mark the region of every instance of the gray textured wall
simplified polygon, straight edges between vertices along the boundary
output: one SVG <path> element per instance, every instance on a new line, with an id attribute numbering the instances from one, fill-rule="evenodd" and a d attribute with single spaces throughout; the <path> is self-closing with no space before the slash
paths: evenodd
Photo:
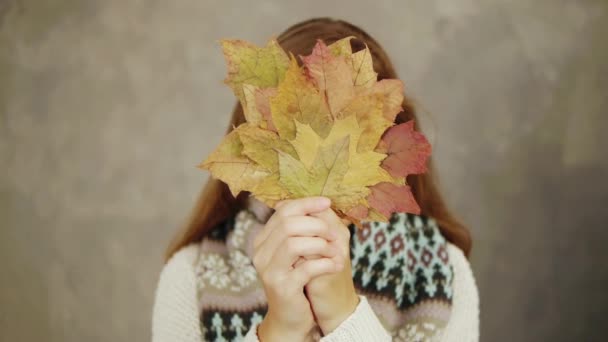
<path id="1" fill-rule="evenodd" d="M 243 1 L 0 0 L 0 335 L 0 341 L 148 341 L 151 309 L 163 249 L 175 228 L 183 221 L 207 175 L 193 167 L 219 142 L 234 100 L 229 89 L 221 84 L 226 69 L 216 40 L 232 36 L 260 43 L 295 22 L 315 16 L 336 16 L 362 26 L 381 42 L 392 57 L 411 96 L 426 110 L 421 119 L 433 143 L 446 197 L 474 233 L 475 247 L 472 261 L 481 291 L 483 341 L 600 341 L 608 306 L 607 280 L 608 158 L 606 138 L 608 94 L 608 5 L 606 1 L 529 0 L 507 1 L 472 0 L 368 1 L 257 1 L 254 7 Z"/>

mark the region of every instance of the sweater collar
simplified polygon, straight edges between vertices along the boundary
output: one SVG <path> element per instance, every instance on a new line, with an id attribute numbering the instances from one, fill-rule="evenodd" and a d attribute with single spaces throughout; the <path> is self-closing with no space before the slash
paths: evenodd
<path id="1" fill-rule="evenodd" d="M 256 198 L 252 195 L 248 195 L 246 202 L 246 207 L 250 212 L 254 214 L 255 218 L 261 223 L 265 224 L 273 213 L 274 213 L 274 209 L 269 207 L 264 203 Z"/>
<path id="2" fill-rule="evenodd" d="M 228 249 L 238 249 L 245 253 L 251 259 L 253 258 L 254 250 L 254 239 L 264 227 L 270 216 L 274 213 L 274 209 L 267 206 L 262 202 L 254 197 L 253 195 L 249 195 L 246 199 L 243 208 L 236 214 L 233 229 L 229 234 L 228 239 Z"/>

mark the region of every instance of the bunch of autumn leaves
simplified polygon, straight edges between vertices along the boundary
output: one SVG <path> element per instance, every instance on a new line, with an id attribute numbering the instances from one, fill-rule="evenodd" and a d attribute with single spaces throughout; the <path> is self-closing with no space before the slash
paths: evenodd
<path id="1" fill-rule="evenodd" d="M 264 47 L 258 47 L 241 40 L 221 40 L 229 74 L 224 82 L 231 87 L 242 106 L 246 122 L 234 128 L 199 167 L 209 170 L 213 176 L 226 183 L 235 197 L 240 191 L 248 191 L 271 208 L 282 199 L 312 196 L 324 196 L 331 199 L 333 208 L 339 216 L 356 223 L 363 221 L 387 221 L 393 212 L 419 213 L 420 209 L 405 179 L 408 174 L 424 173 L 431 148 L 425 137 L 414 129 L 413 121 L 394 125 L 395 116 L 402 110 L 403 84 L 399 79 L 384 79 L 378 82 L 369 48 L 352 53 L 350 41 L 353 37 L 347 37 L 328 46 L 318 40 L 310 56 L 300 56 L 304 66 L 299 66 L 294 55 L 288 56 L 274 39 Z"/>

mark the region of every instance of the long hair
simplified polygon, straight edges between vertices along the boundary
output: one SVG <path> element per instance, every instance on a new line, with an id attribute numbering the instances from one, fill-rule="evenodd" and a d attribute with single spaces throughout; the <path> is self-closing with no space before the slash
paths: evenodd
<path id="1" fill-rule="evenodd" d="M 361 50 L 367 45 L 372 54 L 374 69 L 378 74 L 378 80 L 398 78 L 392 63 L 381 46 L 363 30 L 347 22 L 328 18 L 314 18 L 292 26 L 277 37 L 277 41 L 285 51 L 291 52 L 295 55 L 309 55 L 318 38 L 328 45 L 346 36 L 356 36 L 351 41 L 353 52 Z M 174 238 L 166 250 L 165 259 L 167 260 L 181 248 L 191 243 L 199 241 L 216 225 L 233 215 L 245 205 L 245 200 L 250 192 L 244 191 L 233 197 L 226 184 L 216 179 L 209 177 L 185 226 Z M 436 173 L 432 160 L 428 161 L 428 171 L 424 174 L 407 176 L 407 183 L 411 186 L 413 194 L 421 209 L 421 214 L 434 218 L 446 239 L 460 248 L 469 257 L 472 243 L 468 229 L 454 217 L 447 207 L 437 187 Z M 406 95 L 402 104 L 403 110 L 395 118 L 396 125 L 416 118 L 414 107 Z M 236 102 L 226 134 L 245 121 L 242 106 Z M 415 129 L 419 130 L 418 121 L 415 119 Z"/>

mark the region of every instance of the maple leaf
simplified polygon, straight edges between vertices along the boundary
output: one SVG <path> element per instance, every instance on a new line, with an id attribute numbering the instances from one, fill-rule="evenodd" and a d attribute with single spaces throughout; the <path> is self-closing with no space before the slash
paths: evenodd
<path id="1" fill-rule="evenodd" d="M 243 86 L 247 85 L 257 88 L 261 88 L 276 87 L 283 77 L 289 63 L 289 59 L 284 51 L 275 40 L 270 40 L 265 48 L 261 48 L 257 47 L 250 43 L 242 40 L 222 40 L 221 42 L 228 69 L 228 75 L 224 82 L 232 88 L 236 96 L 242 104 L 246 118 L 248 118 L 249 111 L 255 104 L 248 103 Z"/>
<path id="2" fill-rule="evenodd" d="M 298 65 L 293 55 L 290 64 L 285 74 L 284 81 L 278 86 L 276 95 L 270 101 L 271 115 L 278 132 L 283 139 L 292 139 L 295 135 L 295 122 L 310 124 L 314 130 L 325 137 L 331 125 L 332 120 L 327 105 L 320 92 L 308 78 L 304 74 Z"/>
<path id="3" fill-rule="evenodd" d="M 234 197 L 241 191 L 248 191 L 272 208 L 281 199 L 315 196 L 326 196 L 332 200 L 332 207 L 339 216 L 357 224 L 363 221 L 387 221 L 393 212 L 406 212 L 419 213 L 420 209 L 406 180 L 406 175 L 426 172 L 426 162 L 432 150 L 424 135 L 414 130 L 413 121 L 398 125 L 394 124 L 395 117 L 402 109 L 403 83 L 396 79 L 377 80 L 371 52 L 368 48 L 353 53 L 349 41 L 355 37 L 349 36 L 327 46 L 319 39 L 309 56 L 299 56 L 304 66 L 300 67 L 295 57 L 284 52 L 274 39 L 264 47 L 257 47 L 242 40 L 225 40 L 221 42 L 228 67 L 228 76 L 225 81 L 231 88 L 243 107 L 246 122 L 232 129 L 220 144 L 199 167 L 210 171 L 211 175 L 226 183 Z"/>
<path id="4" fill-rule="evenodd" d="M 410 212 L 418 214 L 420 209 L 408 185 L 397 185 L 387 182 L 382 182 L 371 187 L 372 193 L 368 199 L 370 206 L 376 210 L 381 215 L 388 218 L 392 212 Z M 399 198 L 399 201 L 395 201 L 394 198 Z"/>
<path id="5" fill-rule="evenodd" d="M 426 161 L 431 153 L 431 147 L 424 135 L 414 130 L 414 122 L 410 121 L 391 127 L 384 135 L 377 149 L 378 152 L 387 153 L 387 157 L 382 164 L 385 169 L 389 171 L 392 176 L 397 177 L 407 176 L 409 174 L 420 174 L 427 171 Z"/>
<path id="6" fill-rule="evenodd" d="M 328 105 L 331 113 L 335 116 L 355 95 L 355 88 L 352 78 L 352 66 L 344 55 L 333 55 L 330 50 L 323 42 L 319 40 L 313 50 L 310 56 L 302 57 L 308 76 L 314 79 L 317 87 L 322 94 Z"/>
<path id="7" fill-rule="evenodd" d="M 243 154 L 243 145 L 240 140 L 238 132 L 248 128 L 248 124 L 244 124 L 239 126 L 228 134 L 218 148 L 210 154 L 210 155 L 199 167 L 208 170 L 215 176 L 227 184 L 233 196 L 236 196 L 241 190 L 250 190 L 259 182 L 268 176 L 269 172 L 262 167 L 257 165 Z"/>

